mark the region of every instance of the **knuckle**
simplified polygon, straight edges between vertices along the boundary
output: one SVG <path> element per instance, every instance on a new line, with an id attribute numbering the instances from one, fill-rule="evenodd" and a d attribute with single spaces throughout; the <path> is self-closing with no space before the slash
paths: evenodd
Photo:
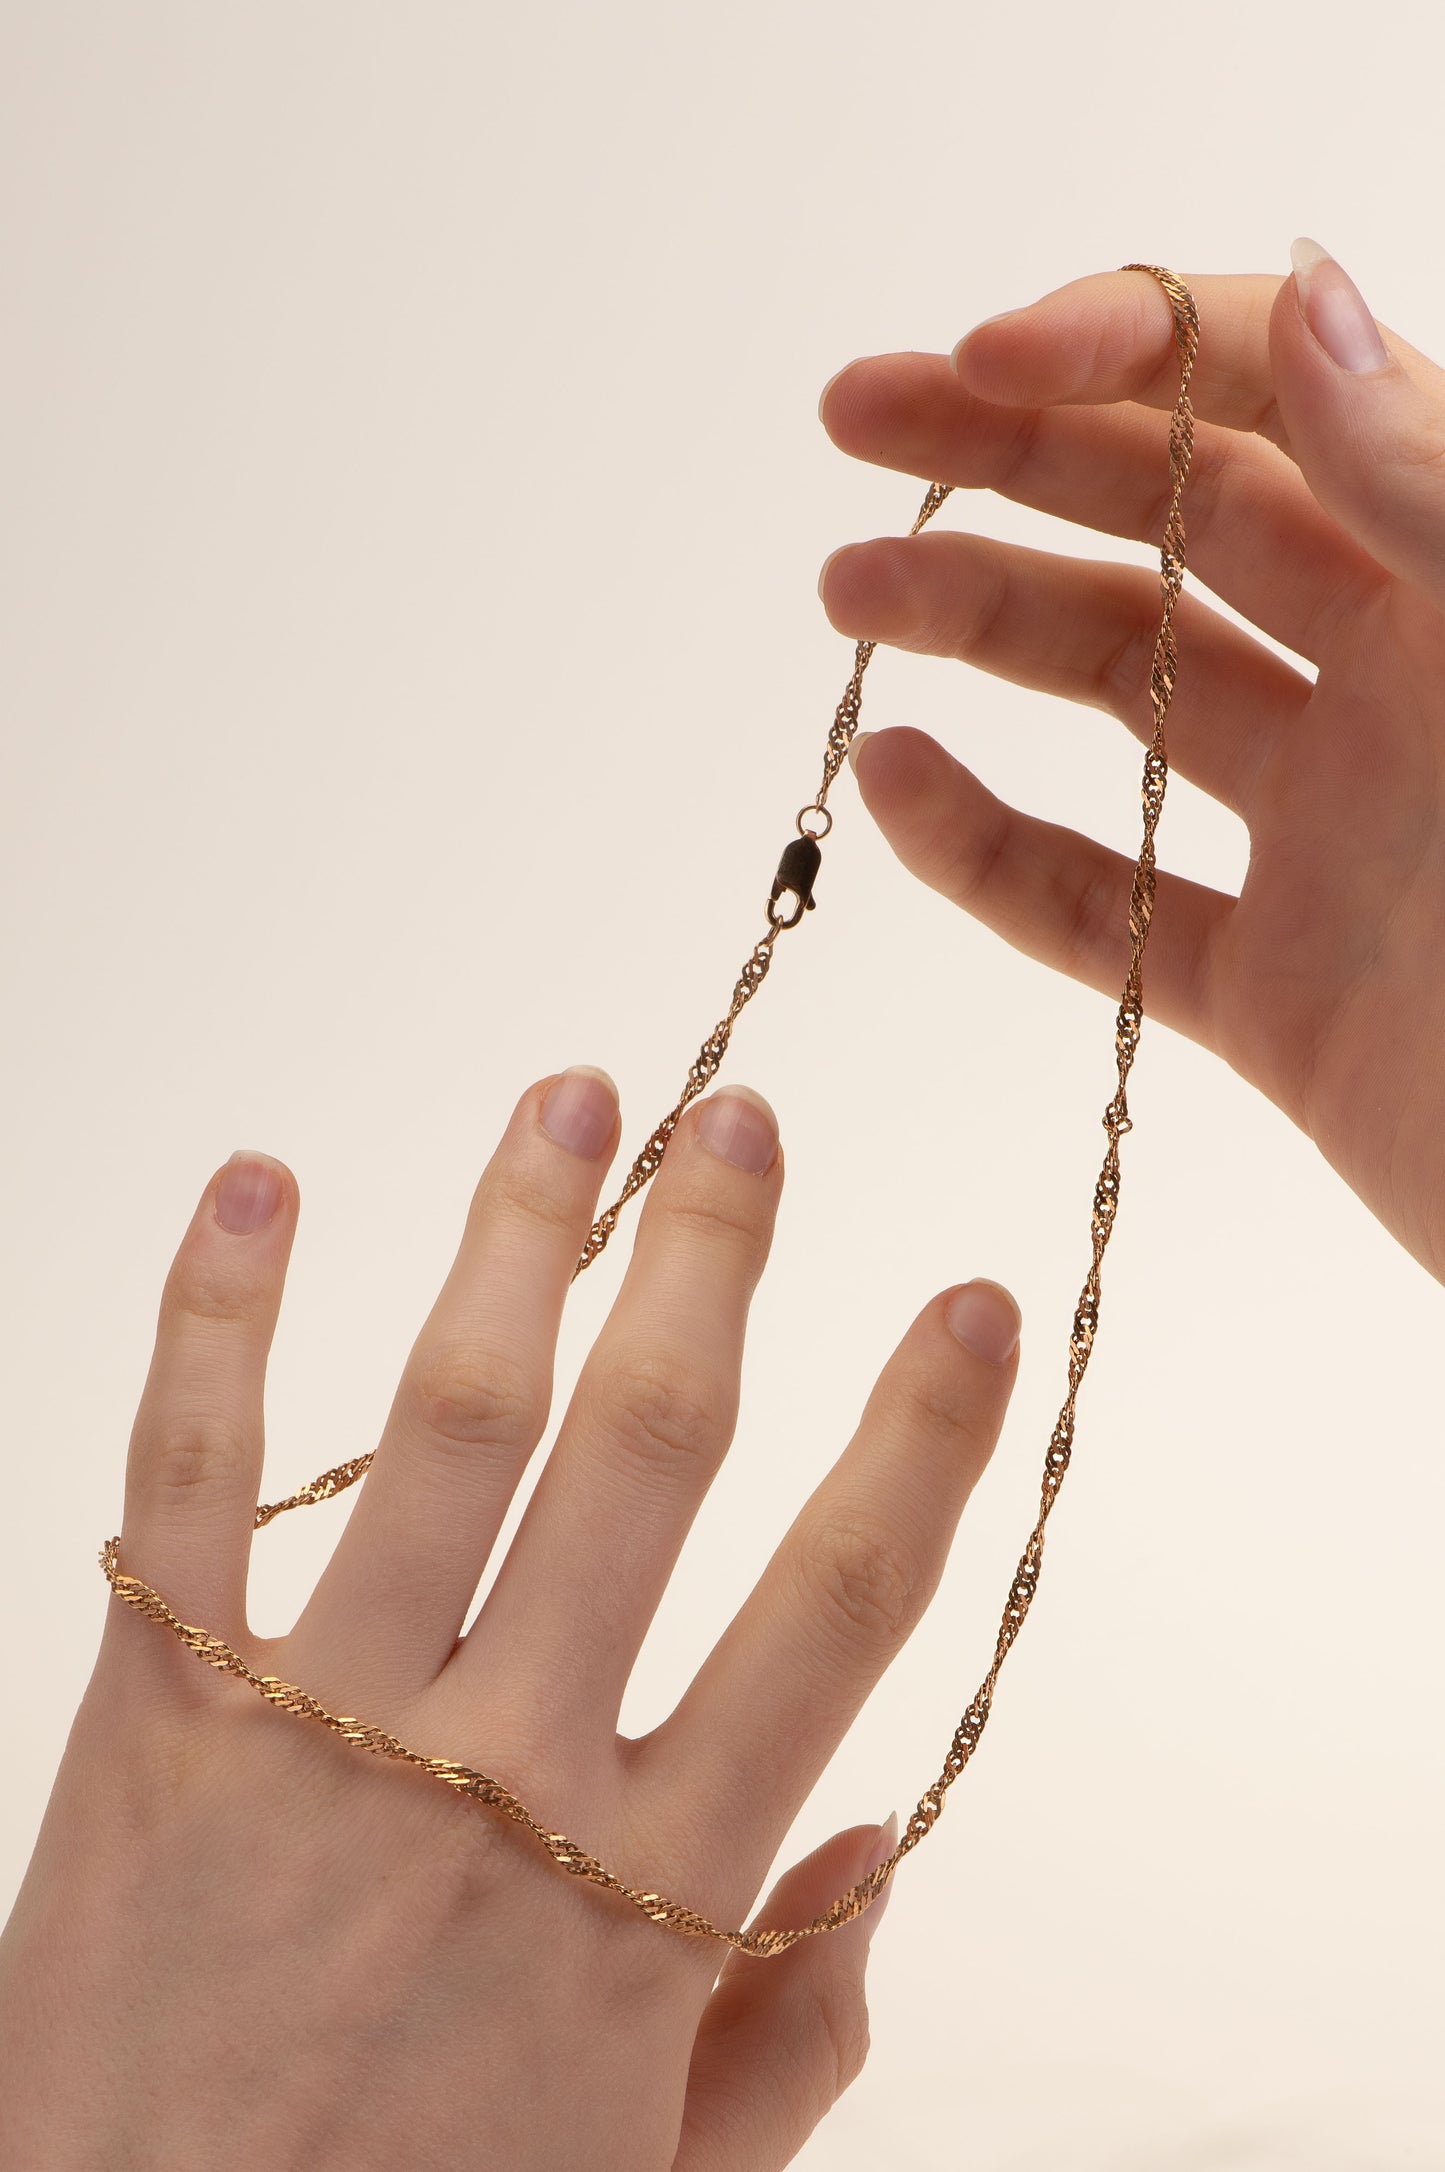
<path id="1" fill-rule="evenodd" d="M 168 1414 L 164 1422 L 147 1432 L 144 1444 L 144 1467 L 151 1485 L 160 1496 L 187 1496 L 234 1471 L 246 1461 L 248 1446 L 247 1437 L 234 1421 L 212 1412 L 179 1412 Z"/>
<path id="2" fill-rule="evenodd" d="M 1308 603 L 1297 651 L 1317 660 L 1332 647 L 1342 629 L 1351 629 L 1349 638 L 1358 639 L 1357 623 L 1372 604 L 1389 595 L 1395 578 L 1380 567 L 1368 573 L 1353 565 L 1320 575 Z"/>
<path id="3" fill-rule="evenodd" d="M 825 2080 L 828 2106 L 837 2101 L 861 2073 L 870 2049 L 870 2029 L 867 2005 L 861 1983 L 842 1982 L 831 1972 L 812 1984 L 813 2026 L 826 2059 Z"/>
<path id="4" fill-rule="evenodd" d="M 161 1327 L 170 1332 L 195 1322 L 204 1325 L 250 1325 L 263 1294 L 256 1284 L 238 1273 L 235 1261 L 227 1261 L 224 1272 L 211 1271 L 203 1260 L 191 1258 L 177 1264 L 165 1283 L 161 1308 Z"/>
<path id="5" fill-rule="evenodd" d="M 1014 834 L 1014 818 L 1010 809 L 997 802 L 984 818 L 968 822 L 950 821 L 943 809 L 929 845 L 927 860 L 939 868 L 939 880 L 946 894 L 965 912 L 983 912 L 989 897 L 1007 871 Z"/>
<path id="6" fill-rule="evenodd" d="M 1015 497 L 1025 486 L 1028 472 L 1035 462 L 1040 450 L 1044 416 L 1043 409 L 1024 409 L 1019 415 L 1012 440 L 1003 450 L 992 484 L 995 491 L 1004 496 Z"/>
<path id="7" fill-rule="evenodd" d="M 412 1401 L 420 1424 L 434 1439 L 464 1448 L 496 1448 L 529 1453 L 535 1447 L 546 1424 L 548 1399 L 524 1368 L 502 1355 L 483 1355 L 475 1349 L 442 1348 L 426 1354 L 418 1363 L 411 1386 Z"/>
<path id="8" fill-rule="evenodd" d="M 1231 386 L 1231 398 L 1235 399 L 1250 431 L 1281 446 L 1288 444 L 1288 432 L 1283 420 L 1272 378 L 1267 386 L 1259 388 L 1255 373 L 1247 367 L 1237 393 Z M 1245 291 L 1243 335 L 1236 351 L 1244 357 L 1269 352 L 1270 326 L 1278 293 L 1277 289 L 1251 287 Z"/>
<path id="9" fill-rule="evenodd" d="M 1237 484 L 1242 473 L 1241 454 L 1224 440 L 1225 432 L 1218 438 L 1198 431 L 1194 438 L 1189 471 L 1189 533 L 1191 540 L 1204 535 L 1218 520 L 1223 494 Z M 1158 479 L 1137 532 L 1140 540 L 1154 544 L 1168 522 L 1173 498 L 1173 481 L 1167 474 Z"/>
<path id="10" fill-rule="evenodd" d="M 1445 483 L 1445 415 L 1433 413 L 1426 417 L 1413 434 L 1401 442 L 1398 455 L 1401 468 L 1410 477 L 1419 476 L 1432 483 Z M 1388 504 L 1386 493 L 1381 491 L 1381 504 Z"/>
<path id="11" fill-rule="evenodd" d="M 756 1184 L 742 1201 L 729 1197 L 723 1187 L 714 1190 L 698 1186 L 681 1190 L 666 1200 L 668 1222 L 677 1230 L 710 1246 L 725 1245 L 730 1251 L 740 1254 L 748 1267 L 760 1275 L 768 1247 L 771 1217 L 767 1210 L 772 1195 Z"/>
<path id="12" fill-rule="evenodd" d="M 1130 618 L 1120 639 L 1113 643 L 1099 661 L 1094 672 L 1094 704 L 1128 724 L 1138 735 L 1147 736 L 1146 723 L 1147 696 L 1158 629 L 1154 622 L 1134 614 Z"/>
<path id="13" fill-rule="evenodd" d="M 922 645 L 928 653 L 950 656 L 966 663 L 985 656 L 997 646 L 997 638 L 1011 603 L 1011 587 L 1005 561 L 994 553 L 970 554 L 966 583 L 952 578 L 935 600 L 933 614 L 927 626 Z M 964 605 L 964 594 L 971 598 L 970 606 Z"/>
<path id="14" fill-rule="evenodd" d="M 1073 886 L 1066 901 L 1063 930 L 1063 969 L 1073 977 L 1087 978 L 1128 945 L 1128 892 L 1122 895 L 1112 867 L 1103 853 L 1091 857 L 1086 878 Z"/>
<path id="15" fill-rule="evenodd" d="M 631 1353 L 613 1360 L 597 1382 L 597 1402 L 606 1415 L 607 1430 L 631 1458 L 654 1470 L 675 1471 L 679 1466 L 712 1465 L 721 1457 L 730 1439 L 735 1416 L 731 1401 L 667 1361 L 642 1353 Z"/>
<path id="16" fill-rule="evenodd" d="M 851 1645 L 864 1641 L 870 1648 L 892 1652 L 908 1639 L 931 1595 L 932 1581 L 914 1553 L 885 1530 L 836 1513 L 805 1532 L 798 1559 L 802 1580 L 827 1633 L 838 1633 Z"/>
<path id="17" fill-rule="evenodd" d="M 905 1391 L 909 1426 L 932 1439 L 952 1442 L 973 1438 L 979 1429 L 979 1399 L 975 1393 L 967 1391 L 955 1365 L 941 1374 L 937 1368 L 921 1371 Z"/>
<path id="18" fill-rule="evenodd" d="M 488 1170 L 477 1190 L 475 1208 L 478 1219 L 495 1219 L 550 1236 L 564 1237 L 580 1247 L 583 1235 L 579 1213 L 570 1199 L 518 1166 L 503 1163 Z"/>
<path id="19" fill-rule="evenodd" d="M 1260 460 L 1273 458 L 1260 448 L 1246 449 L 1242 441 L 1224 432 L 1217 437 L 1210 433 L 1195 437 L 1188 480 L 1192 504 L 1190 515 L 1191 535 L 1201 535 L 1218 523 L 1226 496 L 1232 499 L 1247 486 L 1251 471 L 1257 469 Z M 1160 497 L 1156 534 L 1166 526 L 1172 502 L 1172 486 L 1166 484 Z"/>

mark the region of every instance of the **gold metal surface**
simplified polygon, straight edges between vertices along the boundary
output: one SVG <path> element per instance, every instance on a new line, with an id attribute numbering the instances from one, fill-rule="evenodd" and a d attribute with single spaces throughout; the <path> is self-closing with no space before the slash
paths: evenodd
<path id="1" fill-rule="evenodd" d="M 1157 279 L 1172 304 L 1181 383 L 1169 430 L 1170 501 L 1161 549 L 1162 616 L 1151 669 L 1153 735 L 1145 756 L 1142 784 L 1143 833 L 1130 899 L 1131 959 L 1116 1018 L 1117 1087 L 1102 1116 L 1108 1142 L 1093 1200 L 1091 1264 L 1075 1311 L 1069 1346 L 1068 1389 L 1046 1452 L 1038 1515 L 1013 1576 L 988 1671 L 958 1724 L 941 1773 L 918 1801 L 891 1855 L 810 1923 L 797 1928 L 723 1929 L 681 1902 L 629 1885 L 579 1845 L 542 1824 L 501 1781 L 449 1759 L 424 1756 L 360 1719 L 332 1714 L 303 1689 L 274 1677 L 258 1676 L 230 1646 L 206 1630 L 182 1623 L 154 1588 L 119 1569 L 119 1538 L 109 1539 L 98 1557 L 115 1596 L 171 1630 L 198 1658 L 243 1680 L 276 1707 L 314 1720 L 362 1749 L 416 1766 L 467 1798 L 500 1811 L 533 1834 L 562 1869 L 617 1894 L 659 1924 L 683 1935 L 714 1939 L 756 1958 L 780 1954 L 806 1938 L 836 1929 L 862 1913 L 942 1814 L 946 1793 L 976 1751 L 990 1714 L 999 1673 L 1038 1592 L 1047 1523 L 1072 1457 L 1076 1400 L 1098 1327 L 1102 1261 L 1116 1215 L 1120 1188 L 1119 1140 L 1132 1128 L 1125 1093 L 1143 1018 L 1142 967 L 1155 898 L 1155 837 L 1168 775 L 1164 730 L 1178 666 L 1172 619 L 1186 564 L 1182 496 L 1192 454 L 1193 414 L 1188 393 L 1200 334 L 1196 306 L 1187 286 L 1162 266 L 1129 264 Z M 769 913 L 769 926 L 741 970 L 727 1013 L 700 1047 L 677 1103 L 655 1128 L 636 1157 L 618 1198 L 595 1220 L 574 1271 L 574 1281 L 604 1250 L 623 1208 L 655 1174 L 683 1111 L 710 1083 L 725 1057 L 734 1024 L 767 975 L 778 936 L 788 928 Z M 827 737 L 821 789 L 797 819 L 818 812 L 833 826 L 826 800 L 858 726 L 862 679 L 876 644 L 859 641 L 852 672 Z M 257 1529 L 292 1508 L 329 1499 L 362 1478 L 374 1458 L 367 1452 L 320 1475 L 293 1495 L 256 1510 Z M 948 497 L 952 485 L 932 484 L 910 532 L 918 533 Z"/>

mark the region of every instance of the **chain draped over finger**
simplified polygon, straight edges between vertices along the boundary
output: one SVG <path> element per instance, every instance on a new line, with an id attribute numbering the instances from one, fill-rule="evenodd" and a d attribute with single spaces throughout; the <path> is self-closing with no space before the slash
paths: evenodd
<path id="1" fill-rule="evenodd" d="M 1129 901 L 1130 961 L 1115 1023 L 1116 1087 L 1103 1115 L 1108 1145 L 1093 1197 L 1090 1262 L 1070 1333 L 1067 1392 L 1046 1451 L 1038 1514 L 1010 1583 L 989 1668 L 959 1722 L 941 1772 L 920 1798 L 893 1851 L 806 1925 L 724 1929 L 688 1905 L 627 1882 L 566 1835 L 549 1829 L 500 1780 L 450 1759 L 422 1754 L 361 1719 L 333 1714 L 302 1688 L 256 1672 L 223 1639 L 180 1620 L 153 1586 L 120 1570 L 118 1538 L 103 1545 L 99 1560 L 115 1596 L 170 1631 L 203 1662 L 234 1675 L 278 1708 L 319 1723 L 357 1747 L 411 1764 L 473 1802 L 498 1810 L 531 1833 L 560 1868 L 618 1895 L 661 1926 L 686 1936 L 711 1938 L 753 1957 L 773 1956 L 854 1920 L 872 1905 L 904 1857 L 925 1838 L 944 1809 L 946 1794 L 973 1757 L 986 1730 L 1000 1671 L 1038 1592 L 1047 1523 L 1072 1458 L 1076 1401 L 1099 1322 L 1101 1261 L 1115 1221 L 1120 1191 L 1119 1142 L 1131 1127 L 1126 1090 L 1143 1019 L 1143 963 L 1155 901 L 1155 835 L 1168 783 L 1165 722 L 1179 667 L 1172 621 L 1186 568 L 1182 499 L 1194 443 L 1190 384 L 1199 342 L 1199 316 L 1189 287 L 1163 267 L 1139 262 L 1122 268 L 1146 272 L 1162 286 L 1172 305 L 1180 385 L 1169 432 L 1169 498 L 1161 550 L 1161 618 L 1149 682 L 1155 722 L 1142 777 L 1143 834 Z M 735 1020 L 765 978 L 779 932 L 805 921 L 806 898 L 791 917 L 779 916 L 778 884 L 768 907 L 768 929 L 742 970 L 727 1014 L 703 1044 L 678 1102 L 637 1155 L 619 1199 L 594 1221 L 573 1279 L 603 1250 L 622 1205 L 655 1174 L 681 1113 L 721 1065 Z M 859 642 L 853 672 L 829 734 L 819 798 L 797 818 L 800 837 L 827 834 L 804 817 L 826 813 L 826 795 L 857 729 L 862 679 L 873 645 Z M 372 1459 L 363 1456 L 329 1470 L 285 1500 L 256 1509 L 258 1529 L 291 1508 L 334 1496 L 361 1477 Z M 913 528 L 918 531 L 946 499 L 948 485 L 931 485 Z"/>

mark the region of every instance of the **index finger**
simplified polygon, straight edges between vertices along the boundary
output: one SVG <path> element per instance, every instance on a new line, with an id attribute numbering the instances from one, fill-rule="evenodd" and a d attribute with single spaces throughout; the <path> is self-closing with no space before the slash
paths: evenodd
<path id="1" fill-rule="evenodd" d="M 1088 405 L 1130 400 L 1145 406 L 1172 410 L 1179 392 L 1179 364 L 1171 305 L 1160 283 L 1145 271 L 1122 270 L 1075 279 L 1030 305 L 988 320 L 966 335 L 953 351 L 952 366 L 968 391 L 992 403 L 1011 406 Z M 1269 348 L 1270 314 L 1284 274 L 1180 275 L 1196 297 L 1202 330 L 1190 390 L 1198 418 L 1265 437 L 1288 453 L 1288 439 L 1275 399 Z"/>

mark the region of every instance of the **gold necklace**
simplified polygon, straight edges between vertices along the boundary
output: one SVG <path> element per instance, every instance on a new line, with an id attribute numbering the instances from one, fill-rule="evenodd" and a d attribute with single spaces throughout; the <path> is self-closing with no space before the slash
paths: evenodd
<path id="1" fill-rule="evenodd" d="M 109 1539 L 99 1559 L 116 1597 L 169 1628 L 198 1658 L 247 1682 L 272 1705 L 318 1722 L 360 1748 L 416 1766 L 466 1797 L 499 1810 L 533 1834 L 561 1869 L 621 1896 L 658 1924 L 685 1935 L 715 1939 L 751 1956 L 768 1957 L 852 1920 L 870 1906 L 904 1856 L 926 1837 L 944 1808 L 946 1791 L 964 1770 L 982 1738 L 1002 1664 L 1022 1628 L 1039 1584 L 1046 1525 L 1072 1457 L 1077 1393 L 1088 1363 L 1098 1322 L 1101 1264 L 1117 1210 L 1120 1184 L 1119 1139 L 1132 1128 L 1125 1091 L 1143 1020 L 1142 966 L 1155 896 L 1154 838 L 1168 780 L 1164 727 L 1178 664 L 1172 622 L 1186 564 L 1181 498 L 1192 455 L 1193 414 L 1188 395 L 1199 335 L 1197 307 L 1187 286 L 1159 265 L 1128 264 L 1155 277 L 1171 300 L 1181 384 L 1169 431 L 1170 500 L 1161 549 L 1162 616 L 1150 675 L 1154 728 L 1142 771 L 1143 834 L 1130 899 L 1131 960 L 1116 1019 L 1117 1088 L 1103 1115 L 1108 1145 L 1092 1203 L 1092 1261 L 1075 1312 L 1069 1347 L 1068 1390 L 1046 1452 L 1039 1511 L 1010 1585 L 989 1669 L 959 1723 L 940 1774 L 920 1799 L 891 1854 L 811 1923 L 797 1928 L 723 1929 L 683 1903 L 629 1885 L 566 1835 L 547 1829 L 501 1781 L 451 1760 L 423 1755 L 357 1718 L 334 1715 L 303 1689 L 272 1676 L 258 1676 L 231 1646 L 204 1629 L 182 1623 L 154 1588 L 119 1569 L 119 1538 Z M 852 672 L 828 734 L 820 791 L 796 816 L 796 835 L 784 851 L 766 908 L 767 928 L 740 972 L 727 1013 L 704 1041 L 678 1101 L 644 1143 L 616 1200 L 595 1220 L 574 1272 L 573 1280 L 605 1249 L 623 1207 L 655 1174 L 682 1113 L 716 1075 L 727 1050 L 734 1024 L 767 975 L 777 941 L 814 908 L 813 890 L 833 818 L 826 800 L 858 727 L 863 676 L 876 644 L 859 641 Z M 256 1509 L 257 1529 L 289 1510 L 329 1499 L 361 1479 L 373 1460 L 374 1450 L 327 1471 L 284 1500 Z M 932 484 L 910 532 L 917 534 L 945 501 L 953 486 Z"/>

